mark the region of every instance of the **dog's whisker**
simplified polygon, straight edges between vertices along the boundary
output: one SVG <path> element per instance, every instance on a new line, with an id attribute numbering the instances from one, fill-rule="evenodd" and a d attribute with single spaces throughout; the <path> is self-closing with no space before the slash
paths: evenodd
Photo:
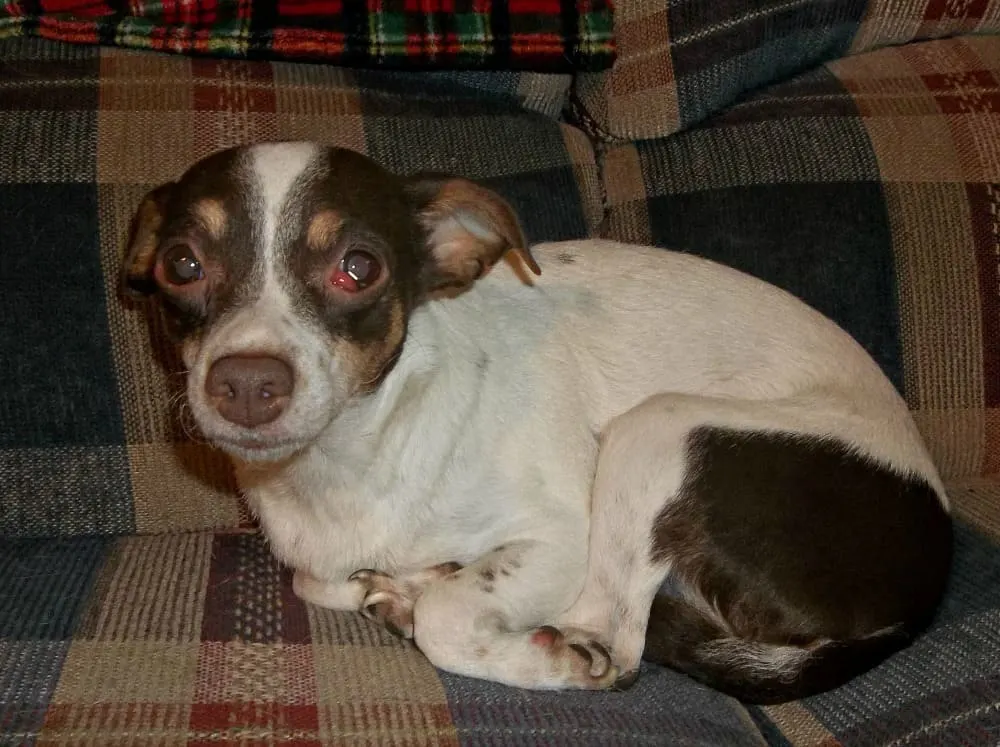
<path id="1" fill-rule="evenodd" d="M 185 401 L 180 401 L 178 409 L 178 420 L 185 435 L 194 443 L 209 445 L 215 447 L 201 433 L 189 404 Z"/>

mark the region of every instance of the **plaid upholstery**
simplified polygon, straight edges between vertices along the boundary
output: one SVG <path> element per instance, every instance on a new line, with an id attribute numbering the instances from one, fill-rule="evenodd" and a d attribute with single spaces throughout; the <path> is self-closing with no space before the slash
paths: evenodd
<path id="1" fill-rule="evenodd" d="M 693 2 L 685 0 L 617 0 L 615 15 L 616 60 L 611 70 L 578 76 L 575 103 L 577 118 L 585 122 L 594 133 L 611 142 L 664 136 L 694 125 L 731 104 L 744 94 L 850 53 L 857 53 L 886 45 L 964 32 L 1000 32 L 1000 0 L 808 0 L 790 3 L 784 0 Z"/>
<path id="2" fill-rule="evenodd" d="M 465 87 L 454 77 L 440 76 L 417 90 L 397 73 L 353 73 L 332 67 L 204 59 L 65 45 L 33 39 L 0 41 L 0 243 L 4 259 L 0 285 L 0 379 L 19 382 L 0 401 L 0 536 L 106 534 L 240 526 L 243 521 L 226 459 L 188 438 L 170 402 L 180 383 L 179 365 L 159 329 L 150 329 L 146 315 L 117 297 L 118 269 L 131 216 L 147 189 L 178 176 L 193 160 L 234 143 L 279 139 L 312 139 L 362 150 L 397 171 L 436 170 L 464 174 L 498 189 L 521 211 L 531 240 L 584 236 L 599 221 L 600 197 L 593 151 L 583 134 L 538 113 L 526 111 L 504 92 Z"/>
<path id="3" fill-rule="evenodd" d="M 370 67 L 413 68 L 527 69 L 550 72 L 605 69 L 613 61 L 612 10 L 609 0 L 459 0 L 418 2 L 346 0 L 285 0 L 275 3 L 257 3 L 234 0 L 171 0 L 123 3 L 94 0 L 43 0 L 28 2 L 0 2 L 0 36 L 27 35 L 62 41 L 244 59 L 309 60 Z"/>
<path id="4" fill-rule="evenodd" d="M 696 252 L 756 274 L 790 290 L 839 322 L 872 353 L 905 396 L 944 475 L 956 479 L 1000 474 L 1000 311 L 997 216 L 1000 197 L 1000 37 L 972 36 L 907 45 L 845 58 L 741 102 L 705 124 L 673 136 L 614 147 L 603 157 L 609 209 L 603 230 L 608 236 Z"/>
<path id="5" fill-rule="evenodd" d="M 570 747 L 621 745 L 781 746 L 992 745 L 1000 722 L 1000 489 L 989 486 L 989 514 L 978 523 L 959 523 L 954 579 L 937 623 L 928 634 L 869 673 L 835 691 L 803 701 L 767 708 L 746 708 L 669 670 L 647 664 L 636 687 L 627 693 L 529 692 L 438 672 L 410 645 L 401 643 L 355 613 L 336 613 L 305 605 L 292 595 L 289 572 L 276 564 L 259 534 L 239 532 L 15 541 L 0 548 L 0 744 L 299 744 L 563 745 Z"/>

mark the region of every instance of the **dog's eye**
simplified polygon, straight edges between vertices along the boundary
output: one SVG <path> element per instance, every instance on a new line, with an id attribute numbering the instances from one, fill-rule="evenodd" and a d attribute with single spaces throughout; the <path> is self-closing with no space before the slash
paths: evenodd
<path id="1" fill-rule="evenodd" d="M 185 285 L 201 279 L 204 273 L 203 268 L 193 249 L 186 245 L 181 244 L 168 249 L 163 256 L 163 278 L 172 285 Z"/>
<path id="2" fill-rule="evenodd" d="M 378 260 L 367 252 L 353 249 L 345 254 L 332 278 L 332 283 L 337 287 L 349 292 L 357 292 L 370 286 L 379 278 L 381 267 Z"/>

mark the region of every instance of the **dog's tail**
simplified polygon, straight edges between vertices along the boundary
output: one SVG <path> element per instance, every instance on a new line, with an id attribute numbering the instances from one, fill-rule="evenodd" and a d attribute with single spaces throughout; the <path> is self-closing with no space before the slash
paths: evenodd
<path id="1" fill-rule="evenodd" d="M 912 636 L 898 627 L 888 628 L 866 637 L 849 640 L 823 642 L 813 646 L 777 645 L 734 637 L 701 611 L 681 600 L 667 596 L 657 596 L 652 604 L 643 658 L 679 671 L 706 685 L 747 703 L 766 705 L 795 700 L 832 689 L 872 668 L 891 654 L 907 646 Z"/>

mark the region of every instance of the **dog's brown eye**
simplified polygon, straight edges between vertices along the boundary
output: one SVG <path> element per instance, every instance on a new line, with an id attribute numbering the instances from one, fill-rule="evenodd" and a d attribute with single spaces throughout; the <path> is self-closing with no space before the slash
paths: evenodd
<path id="1" fill-rule="evenodd" d="M 379 278 L 381 267 L 378 260 L 368 252 L 357 250 L 351 250 L 344 255 L 332 277 L 332 281 L 335 286 L 349 292 L 357 292 L 370 286 Z"/>
<path id="2" fill-rule="evenodd" d="M 181 244 L 168 249 L 163 256 L 163 275 L 165 280 L 172 285 L 185 285 L 200 280 L 203 276 L 203 268 L 194 251 L 191 247 Z"/>

